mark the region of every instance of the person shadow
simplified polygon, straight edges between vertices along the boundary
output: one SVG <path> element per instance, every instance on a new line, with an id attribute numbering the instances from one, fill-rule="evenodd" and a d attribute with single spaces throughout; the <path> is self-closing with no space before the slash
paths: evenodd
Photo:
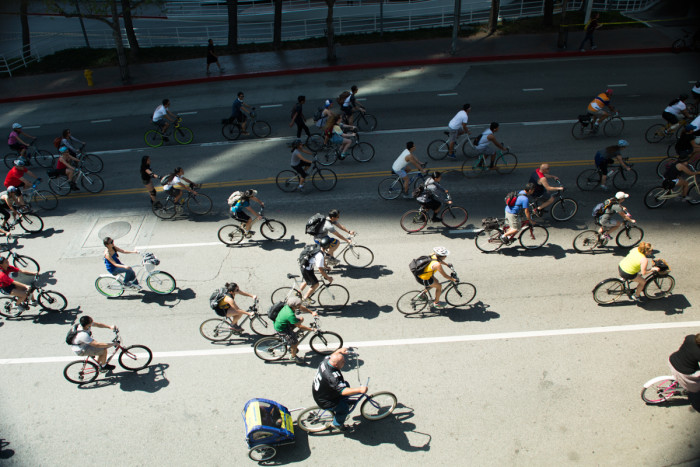
<path id="1" fill-rule="evenodd" d="M 347 421 L 354 423 L 359 416 L 362 420 L 354 425 L 354 430 L 344 435 L 345 437 L 369 446 L 378 446 L 384 444 L 392 444 L 403 451 L 412 452 L 429 451 L 432 438 L 430 434 L 417 431 L 417 426 L 409 420 L 414 417 L 414 409 L 399 402 L 394 412 L 384 419 L 371 422 L 363 418 L 358 414 Z"/>
<path id="2" fill-rule="evenodd" d="M 92 382 L 78 385 L 78 388 L 82 390 L 88 390 L 101 388 L 118 384 L 123 392 L 134 392 L 138 391 L 150 393 L 154 393 L 170 385 L 164 371 L 170 366 L 164 363 L 159 363 L 138 371 L 124 371 L 113 370 L 105 374 L 104 378 L 99 378 Z"/>

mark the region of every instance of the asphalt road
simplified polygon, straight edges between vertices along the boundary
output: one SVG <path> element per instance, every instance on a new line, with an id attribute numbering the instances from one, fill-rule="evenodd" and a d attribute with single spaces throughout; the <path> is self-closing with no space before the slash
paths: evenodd
<path id="1" fill-rule="evenodd" d="M 698 217 L 692 205 L 671 202 L 655 212 L 644 208 L 642 196 L 657 183 L 653 167 L 666 148 L 645 143 L 643 133 L 674 94 L 687 90 L 700 71 L 684 57 L 656 56 L 435 67 L 279 78 L 166 89 L 165 93 L 184 117 L 197 136 L 193 145 L 145 149 L 142 138 L 151 112 L 162 96 L 150 91 L 0 106 L 0 128 L 19 120 L 48 147 L 56 132 L 67 126 L 105 159 L 105 191 L 98 195 L 71 195 L 44 217 L 47 229 L 35 238 L 20 238 L 21 252 L 39 260 L 47 285 L 67 295 L 70 309 L 60 314 L 24 314 L 20 319 L 0 321 L 0 437 L 4 438 L 0 458 L 9 465 L 65 465 L 107 458 L 116 465 L 220 465 L 248 461 L 240 412 L 248 398 L 267 397 L 294 408 L 312 405 L 310 386 L 319 358 L 309 352 L 306 366 L 263 363 L 252 354 L 253 336 L 214 346 L 199 335 L 199 323 L 211 317 L 209 293 L 231 279 L 269 304 L 271 291 L 288 283 L 286 272 L 296 273 L 297 252 L 308 240 L 302 228 L 309 215 L 339 207 L 342 223 L 360 232 L 356 241 L 373 249 L 375 261 L 367 270 L 335 269 L 333 278 L 351 291 L 347 309 L 322 317 L 322 328 L 340 333 L 347 343 L 360 347 L 360 372 L 345 370 L 352 385 L 371 376 L 370 391 L 392 390 L 401 402 L 394 417 L 376 423 L 354 418 L 359 428 L 349 435 L 298 435 L 296 445 L 279 449 L 278 463 L 350 465 L 370 461 L 378 465 L 470 464 L 479 465 L 691 465 L 699 459 L 697 413 L 687 404 L 666 408 L 646 407 L 638 396 L 644 382 L 667 371 L 667 357 L 700 325 L 697 257 L 686 240 L 694 238 Z M 626 120 L 624 135 L 640 176 L 627 205 L 662 258 L 668 259 L 677 282 L 673 296 L 657 302 L 599 307 L 590 294 L 597 281 L 613 276 L 624 251 L 616 249 L 592 255 L 575 254 L 571 242 L 580 230 L 592 226 L 591 210 L 606 194 L 579 192 L 574 177 L 591 163 L 596 150 L 615 141 L 604 137 L 575 142 L 570 135 L 571 124 L 593 95 L 614 84 L 616 103 Z M 399 229 L 398 220 L 414 201 L 380 201 L 375 188 L 407 140 L 415 140 L 423 160 L 425 148 L 465 100 L 472 103 L 475 130 L 495 119 L 503 123 L 499 135 L 519 157 L 519 169 L 506 177 L 491 173 L 473 181 L 451 172 L 444 179 L 456 202 L 469 210 L 469 224 L 461 231 L 432 228 L 411 236 Z M 366 106 L 379 117 L 379 131 L 362 138 L 375 146 L 376 158 L 364 165 L 348 159 L 333 166 L 340 178 L 334 191 L 284 194 L 275 188 L 272 176 L 288 166 L 290 133 L 287 116 L 296 93 L 307 94 L 309 115 L 319 99 L 337 94 L 349 83 L 357 83 Z M 547 160 L 580 206 L 575 218 L 563 224 L 544 219 L 551 233 L 546 247 L 530 253 L 513 246 L 491 256 L 478 252 L 472 238 L 483 217 L 502 215 L 504 194 L 523 185 L 536 165 Z M 84 312 L 105 323 L 119 325 L 126 343 L 147 345 L 156 353 L 150 369 L 133 374 L 118 370 L 80 388 L 62 377 L 63 366 L 73 359 L 63 340 L 69 324 Z M 418 288 L 408 272 L 408 261 L 438 245 L 446 246 L 460 278 L 477 286 L 476 300 L 468 307 L 407 319 L 394 308 L 402 292 Z M 103 270 L 100 235 L 113 234 L 122 248 L 153 251 L 178 282 L 177 292 L 165 297 L 133 292 L 112 301 L 99 296 L 92 283 Z M 205 218 L 184 217 L 170 222 L 155 219 L 141 190 L 136 166 L 148 153 L 158 174 L 178 165 L 215 200 L 215 210 Z M 251 186 L 259 190 L 268 216 L 285 222 L 288 234 L 281 242 L 251 241 L 230 249 L 217 241 L 216 230 L 227 222 L 225 199 L 233 189 Z M 230 97 L 240 86 L 248 101 L 262 107 L 261 114 L 273 127 L 273 138 L 223 144 L 218 120 L 227 113 Z M 461 160 L 432 162 L 431 167 L 458 169 Z M 110 339 L 108 331 L 96 330 L 97 340 Z"/>

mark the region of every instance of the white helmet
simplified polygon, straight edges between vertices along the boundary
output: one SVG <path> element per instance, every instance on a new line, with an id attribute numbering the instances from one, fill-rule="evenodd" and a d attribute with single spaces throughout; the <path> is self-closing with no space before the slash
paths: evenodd
<path id="1" fill-rule="evenodd" d="M 22 127 L 22 125 L 18 123 L 14 123 L 12 126 L 12 129 L 21 129 Z"/>
<path id="2" fill-rule="evenodd" d="M 445 257 L 449 255 L 449 249 L 448 251 L 445 247 L 439 246 L 433 248 L 433 252 L 438 256 Z"/>

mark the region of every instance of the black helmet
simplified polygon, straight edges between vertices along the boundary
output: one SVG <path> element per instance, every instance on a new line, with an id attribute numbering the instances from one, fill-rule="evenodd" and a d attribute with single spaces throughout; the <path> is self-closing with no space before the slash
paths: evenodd
<path id="1" fill-rule="evenodd" d="M 329 237 L 323 237 L 319 242 L 319 243 L 322 248 L 327 248 L 331 245 L 332 241 L 333 240 Z"/>

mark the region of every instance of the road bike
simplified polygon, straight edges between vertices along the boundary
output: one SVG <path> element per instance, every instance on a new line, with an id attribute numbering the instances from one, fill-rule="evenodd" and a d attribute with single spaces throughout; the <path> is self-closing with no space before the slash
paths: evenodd
<path id="1" fill-rule="evenodd" d="M 131 266 L 136 275 L 135 280 L 140 285 L 125 284 L 123 278 L 124 273 L 112 274 L 102 274 L 95 280 L 95 287 L 97 291 L 107 297 L 112 298 L 121 296 L 126 290 L 133 291 L 140 291 L 145 289 L 140 284 L 145 284 L 153 292 L 163 295 L 171 293 L 176 288 L 176 282 L 172 275 L 166 272 L 154 269 L 161 262 L 151 253 L 142 253 L 141 265 L 137 265 Z"/>
<path id="2" fill-rule="evenodd" d="M 308 298 L 303 301 L 304 306 L 316 306 L 316 303 L 326 311 L 339 311 L 349 302 L 349 292 L 344 286 L 334 283 L 328 284 L 321 278 L 319 286 Z M 271 303 L 285 302 L 293 294 L 301 299 L 303 293 L 299 291 L 300 283 L 297 281 L 298 275 L 287 274 L 287 278 L 293 280 L 292 287 L 281 287 L 275 290 L 271 295 Z"/>
<path id="3" fill-rule="evenodd" d="M 447 303 L 454 308 L 467 305 L 473 300 L 476 294 L 476 289 L 473 284 L 459 281 L 459 278 L 452 265 L 448 263 L 448 267 L 452 270 L 450 276 L 456 280 L 456 283 L 448 280 L 440 283 L 443 287 L 442 291 L 442 295 Z M 398 311 L 405 315 L 411 315 L 419 313 L 423 311 L 427 308 L 432 309 L 434 305 L 434 299 L 432 293 L 432 288 L 429 287 L 422 290 L 415 290 L 407 292 L 398 299 L 396 304 Z"/>
<path id="4" fill-rule="evenodd" d="M 509 148 L 504 152 L 500 150 L 496 150 L 496 154 L 493 167 L 490 167 L 486 162 L 486 156 L 483 152 L 479 154 L 475 161 L 465 161 L 462 166 L 461 169 L 463 175 L 468 178 L 474 178 L 479 176 L 493 168 L 498 174 L 508 174 L 513 172 L 517 166 L 518 162 L 516 155 L 510 152 Z"/>
<path id="5" fill-rule="evenodd" d="M 190 184 L 190 188 L 196 192 L 186 191 L 181 197 L 178 203 L 175 203 L 175 195 L 170 193 L 171 190 L 166 191 L 166 199 L 159 203 L 153 203 L 152 208 L 155 215 L 162 219 L 171 219 L 177 214 L 182 214 L 185 205 L 191 214 L 198 215 L 206 215 L 212 210 L 212 202 L 210 197 L 200 191 L 202 184 Z"/>
<path id="6" fill-rule="evenodd" d="M 599 134 L 599 127 L 595 126 L 591 121 L 595 118 L 590 114 L 579 115 L 577 120 L 574 124 L 571 131 L 573 137 L 579 140 L 590 136 Z M 602 133 L 608 137 L 615 137 L 620 135 L 624 128 L 624 121 L 616 111 L 615 113 L 605 119 L 605 121 L 602 126 Z"/>
<path id="7" fill-rule="evenodd" d="M 314 187 L 321 191 L 330 191 L 337 185 L 337 175 L 333 170 L 326 168 L 320 168 L 318 160 L 315 156 L 309 170 L 306 179 L 310 178 Z M 296 171 L 292 170 L 283 170 L 276 176 L 276 184 L 279 189 L 285 192 L 303 191 L 299 189 L 301 176 Z"/>
<path id="8" fill-rule="evenodd" d="M 241 225 L 232 224 L 228 224 L 221 227 L 218 232 L 218 237 L 220 241 L 227 245 L 234 245 L 239 243 L 245 238 L 251 238 L 254 233 L 252 230 L 246 234 L 244 228 L 247 221 L 239 221 Z M 264 214 L 264 208 L 261 208 L 259 215 L 262 219 L 260 225 L 260 232 L 265 239 L 272 240 L 278 240 L 284 237 L 286 230 L 286 226 L 280 221 L 265 217 Z M 251 229 L 258 220 L 255 218 L 251 224 Z"/>
<path id="9" fill-rule="evenodd" d="M 38 262 L 29 256 L 17 254 L 14 250 L 18 245 L 18 241 L 15 238 L 11 245 L 9 237 L 5 237 L 6 243 L 0 245 L 0 254 L 7 253 L 7 256 L 13 266 L 31 273 L 35 275 L 40 272 L 40 266 Z"/>
<path id="10" fill-rule="evenodd" d="M 370 132 L 375 130 L 377 126 L 377 118 L 373 115 L 366 112 L 367 111 L 356 110 L 353 114 L 353 121 L 352 125 L 356 126 L 360 131 Z"/>
<path id="11" fill-rule="evenodd" d="M 557 200 L 549 206 L 551 217 L 555 220 L 561 222 L 571 219 L 576 213 L 578 209 L 578 203 L 571 198 L 566 198 L 562 196 L 563 190 L 559 190 L 550 195 Z M 534 217 L 541 218 L 546 211 L 544 210 L 540 210 L 539 205 L 544 202 L 541 197 L 534 200 L 529 201 L 530 211 Z M 561 187 L 561 183 L 557 181 L 557 185 Z"/>
<path id="12" fill-rule="evenodd" d="M 84 144 L 78 151 L 75 157 L 79 160 L 82 166 L 83 170 L 89 173 L 97 173 L 102 171 L 104 165 L 102 159 L 98 156 L 94 154 L 84 153 L 83 150 L 85 146 Z"/>
<path id="13" fill-rule="evenodd" d="M 440 218 L 440 222 L 446 227 L 451 228 L 457 228 L 465 224 L 468 219 L 468 213 L 466 209 L 458 206 L 454 206 L 451 202 L 451 198 L 448 194 L 448 200 L 444 203 L 440 213 L 434 213 Z M 400 220 L 400 225 L 405 231 L 410 233 L 417 232 L 426 227 L 428 221 L 434 222 L 428 214 L 428 210 L 422 203 L 418 210 L 410 210 L 403 214 Z"/>
<path id="14" fill-rule="evenodd" d="M 665 204 L 667 200 L 682 197 L 682 187 L 678 186 L 670 186 L 674 182 L 670 180 L 664 180 L 664 184 L 661 186 L 653 188 L 646 193 L 644 197 L 644 204 L 651 209 L 655 209 L 660 207 Z M 700 204 L 700 188 L 697 183 L 696 174 L 687 178 L 689 188 L 688 195 L 688 202 L 692 205 Z"/>
<path id="15" fill-rule="evenodd" d="M 300 344 L 307 336 L 311 335 L 309 345 L 314 352 L 323 355 L 329 355 L 342 347 L 343 341 L 341 336 L 335 332 L 323 331 L 321 329 L 318 317 L 313 317 L 313 322 L 309 326 L 313 331 L 308 331 L 302 330 L 296 331 L 297 341 Z M 254 346 L 254 352 L 257 357 L 266 361 L 276 361 L 282 359 L 287 353 L 290 347 L 290 343 L 287 337 L 281 332 L 276 335 L 262 338 L 257 341 Z"/>
<path id="16" fill-rule="evenodd" d="M 427 145 L 427 153 L 430 158 L 434 160 L 442 160 L 449 154 L 449 136 L 450 132 L 444 130 L 445 138 L 433 140 Z M 475 148 L 468 133 L 462 133 L 455 141 L 454 149 L 455 153 L 460 145 L 462 148 L 462 152 L 465 157 L 472 158 L 476 155 L 471 151 Z"/>
<path id="17" fill-rule="evenodd" d="M 349 242 L 346 242 L 343 248 L 335 254 L 335 258 L 338 258 L 342 257 L 348 266 L 359 269 L 368 267 L 373 262 L 374 256 L 373 252 L 367 247 L 355 244 L 354 235 L 349 235 Z"/>
<path id="18" fill-rule="evenodd" d="M 49 191 L 36 189 L 43 179 L 37 178 L 29 188 L 22 190 L 22 198 L 24 205 L 30 209 L 37 208 L 45 210 L 52 210 L 56 208 L 58 204 L 58 199 L 56 195 Z"/>
<path id="19" fill-rule="evenodd" d="M 0 315 L 9 318 L 17 318 L 31 307 L 39 306 L 41 310 L 51 312 L 61 312 L 65 310 L 67 306 L 67 298 L 62 294 L 52 290 L 47 290 L 37 285 L 38 276 L 34 276 L 31 284 L 27 292 L 27 300 L 26 305 L 17 304 L 17 297 L 13 296 L 0 296 Z"/>
<path id="20" fill-rule="evenodd" d="M 679 398 L 686 398 L 689 394 L 687 390 L 681 386 L 674 376 L 668 375 L 664 376 L 658 376 L 644 383 L 641 393 L 641 397 L 644 402 L 649 405 L 655 405 L 662 404 L 671 400 Z"/>
<path id="21" fill-rule="evenodd" d="M 506 218 L 486 218 L 482 220 L 482 229 L 479 230 L 475 238 L 475 244 L 480 251 L 487 253 L 493 252 L 498 250 L 502 247 L 514 243 L 517 236 L 521 246 L 526 249 L 531 250 L 537 249 L 541 247 L 547 242 L 549 235 L 548 229 L 544 226 L 531 224 L 528 220 L 524 220 L 519 233 L 516 233 L 507 240 L 503 240 L 503 236 L 509 228 Z"/>
<path id="22" fill-rule="evenodd" d="M 600 233 L 596 230 L 586 230 L 575 237 L 573 244 L 574 249 L 579 252 L 587 252 L 592 251 L 596 248 L 601 248 L 606 247 L 611 239 Z M 615 239 L 618 247 L 625 248 L 632 248 L 638 245 L 644 237 L 644 230 L 628 221 L 626 219 Z"/>
<path id="23" fill-rule="evenodd" d="M 364 142 L 360 142 L 360 138 L 358 132 L 352 132 L 352 142 L 349 148 L 350 153 L 355 160 L 359 162 L 368 162 L 375 156 L 375 149 L 370 143 Z M 339 159 L 343 160 L 341 149 L 343 143 L 330 143 L 327 145 L 322 147 L 317 151 L 322 154 L 317 154 L 316 158 L 321 165 L 325 166 L 329 166 L 333 164 Z"/>
<path id="24" fill-rule="evenodd" d="M 28 166 L 31 166 L 32 158 L 36 163 L 36 164 L 44 168 L 49 168 L 53 167 L 53 161 L 54 157 L 52 153 L 48 151 L 36 148 L 35 143 L 37 138 L 35 138 L 25 151 L 25 156 L 21 157 L 18 152 L 13 152 L 9 153 L 4 156 L 4 162 L 7 168 L 13 168 L 16 160 L 21 159 L 25 161 Z"/>
<path id="25" fill-rule="evenodd" d="M 256 137 L 263 138 L 268 137 L 271 133 L 271 127 L 268 122 L 257 119 L 256 107 L 252 107 L 247 121 L 246 131 L 251 131 Z M 235 118 L 222 119 L 222 135 L 228 140 L 236 140 L 241 136 L 242 132 L 241 122 L 240 122 Z"/>
<path id="26" fill-rule="evenodd" d="M 107 365 L 115 355 L 119 354 L 118 361 L 121 367 L 126 370 L 133 371 L 138 371 L 148 366 L 152 360 L 153 356 L 152 351 L 147 347 L 143 345 L 132 345 L 124 348 L 118 329 L 114 328 L 115 338 L 111 341 L 116 344 L 106 361 Z M 63 371 L 64 377 L 69 381 L 78 385 L 89 383 L 95 380 L 101 371 L 100 365 L 95 357 L 88 356 L 83 359 L 74 361 L 68 364 Z"/>
<path id="27" fill-rule="evenodd" d="M 176 142 L 182 145 L 186 145 L 192 142 L 194 137 L 193 133 L 189 128 L 182 126 L 182 117 L 177 116 L 176 120 L 168 125 L 168 127 L 164 134 L 161 130 L 161 128 L 157 123 L 153 122 L 153 124 L 157 128 L 146 131 L 144 136 L 145 142 L 148 146 L 155 148 L 162 146 L 164 141 L 168 140 L 170 136 L 173 136 Z"/>
<path id="28" fill-rule="evenodd" d="M 87 171 L 83 167 L 81 162 L 74 170 L 73 182 L 76 184 L 80 181 L 81 186 L 87 191 L 91 193 L 100 193 L 104 188 L 104 181 L 99 175 Z M 71 183 L 66 174 L 59 174 L 56 170 L 48 171 L 49 177 L 49 189 L 57 195 L 62 196 L 68 195 L 71 191 Z"/>
<path id="29" fill-rule="evenodd" d="M 18 224 L 26 233 L 37 233 L 42 231 L 44 226 L 42 218 L 36 214 L 26 211 L 26 209 L 20 209 L 17 216 L 16 216 L 10 221 L 8 223 L 5 229 L 6 231 L 11 232 Z"/>
<path id="30" fill-rule="evenodd" d="M 631 169 L 625 170 L 619 165 L 609 165 L 607 173 L 608 180 L 611 180 L 614 187 L 619 190 L 627 190 L 636 184 L 638 177 L 636 170 L 632 168 L 634 164 L 628 163 L 628 158 L 623 158 L 624 162 Z M 577 177 L 577 186 L 583 191 L 592 191 L 601 185 L 602 174 L 598 168 L 583 170 Z"/>
<path id="31" fill-rule="evenodd" d="M 661 269 L 658 271 L 653 271 L 646 276 L 643 290 L 644 294 L 648 299 L 653 300 L 660 299 L 670 295 L 675 286 L 675 280 L 672 275 L 667 274 L 670 270 L 664 260 L 656 260 L 653 265 Z M 618 278 L 610 278 L 602 281 L 596 285 L 592 292 L 594 300 L 599 304 L 610 304 L 618 300 L 625 295 L 629 298 L 634 294 L 637 286 L 635 282 Z"/>
<path id="32" fill-rule="evenodd" d="M 685 126 L 689 123 L 689 120 L 682 118 L 676 124 L 666 123 L 657 123 L 650 126 L 645 133 L 645 138 L 648 143 L 659 143 L 668 138 L 676 140 L 681 136 L 684 131 Z"/>
<path id="33" fill-rule="evenodd" d="M 380 181 L 378 188 L 378 192 L 381 198 L 388 200 L 397 199 L 403 192 L 403 179 L 392 170 L 392 176 L 386 178 Z M 414 171 L 407 174 L 409 178 L 407 198 L 413 198 L 412 194 L 416 188 L 424 183 L 428 176 L 419 171 Z M 426 163 L 421 165 L 425 167 Z"/>
<path id="34" fill-rule="evenodd" d="M 224 317 L 208 319 L 201 323 L 199 330 L 201 335 L 210 341 L 217 342 L 228 340 L 234 333 L 239 334 L 234 330 L 232 321 L 228 317 Z M 258 307 L 258 299 L 255 299 L 253 304 L 248 309 L 248 311 L 254 314 L 251 316 L 244 314 L 240 321 L 239 326 L 243 326 L 247 321 L 252 331 L 259 336 L 271 336 L 275 334 L 274 323 L 268 319 L 267 315 L 259 312 Z"/>
<path id="35" fill-rule="evenodd" d="M 656 169 L 656 173 L 659 177 L 663 179 L 667 169 L 671 166 L 678 163 L 678 159 L 677 155 L 669 155 L 668 157 L 663 159 L 657 164 Z M 700 160 L 700 154 L 692 157 L 689 161 L 688 167 L 691 171 L 695 171 L 695 168 L 698 167 L 698 163 Z"/>

